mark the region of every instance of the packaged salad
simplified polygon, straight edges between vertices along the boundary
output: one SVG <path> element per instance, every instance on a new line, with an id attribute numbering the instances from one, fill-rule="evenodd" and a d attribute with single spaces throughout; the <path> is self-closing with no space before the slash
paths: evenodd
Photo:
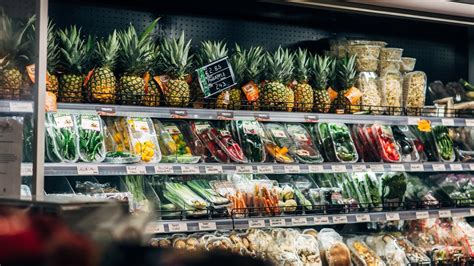
<path id="1" fill-rule="evenodd" d="M 274 123 L 270 124 L 262 124 L 265 134 L 265 138 L 263 139 L 265 148 L 268 154 L 272 156 L 277 162 L 284 163 L 293 163 L 296 161 L 292 156 L 292 152 L 289 150 L 295 147 L 293 142 L 282 125 Z"/>
<path id="2" fill-rule="evenodd" d="M 400 151 L 399 153 L 400 148 L 394 138 L 393 133 L 390 126 L 386 125 L 374 124 L 372 127 L 372 134 L 375 139 L 382 159 L 387 162 L 400 162 L 401 160 Z"/>
<path id="3" fill-rule="evenodd" d="M 382 198 L 384 207 L 394 209 L 392 208 L 397 208 L 402 206 L 404 201 L 404 196 L 407 189 L 407 175 L 403 172 L 398 172 L 396 173 L 385 173 L 382 177 L 382 185 L 381 183 L 382 191 Z"/>
<path id="4" fill-rule="evenodd" d="M 201 157 L 194 154 L 185 136 L 174 122 L 162 122 L 158 120 L 154 119 L 153 121 L 155 130 L 157 131 L 158 139 L 162 154 L 162 158 L 161 162 L 166 163 L 176 162 L 181 163 L 196 163 L 200 161 Z"/>
<path id="5" fill-rule="evenodd" d="M 85 162 L 102 162 L 105 158 L 106 154 L 106 150 L 104 138 L 104 131 L 102 119 L 97 115 L 77 115 L 77 121 L 79 137 L 78 148 L 79 146 L 79 155 L 81 160 Z"/>
<path id="6" fill-rule="evenodd" d="M 247 120 L 238 120 L 232 122 L 233 131 L 237 133 L 237 138 L 247 158 L 252 162 L 264 162 L 266 159 L 266 152 L 263 140 L 264 136 L 264 132 L 261 126 L 257 121 Z"/>
<path id="7" fill-rule="evenodd" d="M 76 121 L 74 115 L 65 113 L 48 113 L 46 119 L 46 145 L 47 143 L 46 155 L 49 161 L 54 162 L 60 162 L 75 163 L 79 158 L 79 154 L 77 145 L 79 137 L 77 131 Z"/>
<path id="8" fill-rule="evenodd" d="M 401 161 L 406 162 L 416 162 L 420 160 L 420 156 L 418 150 L 415 145 L 416 138 L 410 131 L 408 126 L 392 126 L 392 132 L 395 140 L 398 144 L 399 148 L 399 152 L 401 156 Z"/>
<path id="9" fill-rule="evenodd" d="M 453 146 L 453 142 L 449 136 L 449 132 L 447 127 L 438 125 L 432 128 L 432 132 L 435 142 L 436 147 L 441 161 L 448 162 L 453 162 L 455 159 L 455 155 Z"/>
<path id="10" fill-rule="evenodd" d="M 310 135 L 306 128 L 302 124 L 298 124 L 286 124 L 286 129 L 293 141 L 296 145 L 296 151 L 294 155 L 300 162 L 307 163 L 320 163 L 324 161 L 318 149 L 314 144 Z"/>
<path id="11" fill-rule="evenodd" d="M 345 124 L 337 123 L 329 123 L 328 126 L 329 133 L 331 137 L 334 150 L 336 158 L 339 162 L 346 162 L 353 163 L 358 161 L 358 155 L 350 133 L 349 128 Z"/>
<path id="12" fill-rule="evenodd" d="M 131 117 L 127 117 L 127 126 L 133 153 L 141 157 L 142 162 L 159 162 L 161 159 L 161 153 L 152 120 L 149 118 Z"/>

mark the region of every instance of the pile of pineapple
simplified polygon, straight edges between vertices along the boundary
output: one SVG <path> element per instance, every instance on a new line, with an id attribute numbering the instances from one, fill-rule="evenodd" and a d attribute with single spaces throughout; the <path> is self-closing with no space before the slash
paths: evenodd
<path id="1" fill-rule="evenodd" d="M 125 30 L 111 32 L 106 38 L 96 38 L 85 35 L 81 28 L 73 26 L 58 30 L 52 22 L 48 26 L 48 66 L 47 91 L 55 95 L 59 102 L 73 103 L 86 102 L 109 104 L 159 106 L 163 104 L 169 106 L 183 107 L 195 104 L 203 95 L 196 79 L 192 74 L 195 69 L 218 59 L 228 56 L 234 72 L 236 85 L 222 92 L 215 99 L 206 99 L 207 103 L 211 102 L 213 108 L 226 109 L 243 109 L 312 112 L 326 112 L 350 105 L 345 94 L 353 87 L 356 79 L 355 58 L 336 59 L 325 56 L 313 55 L 303 48 L 293 52 L 280 47 L 273 52 L 266 51 L 261 47 L 242 48 L 237 45 L 232 50 L 222 41 L 203 41 L 192 55 L 191 40 L 186 40 L 183 32 L 179 37 L 169 37 L 157 42 L 153 35 L 159 19 L 155 19 L 144 31 L 137 30 L 132 24 Z M 2 13 L 0 30 L 4 37 L 0 41 L 0 99 L 19 99 L 25 82 L 25 66 L 31 63 L 27 51 L 34 42 L 34 17 L 25 23 L 14 23 L 11 18 Z"/>

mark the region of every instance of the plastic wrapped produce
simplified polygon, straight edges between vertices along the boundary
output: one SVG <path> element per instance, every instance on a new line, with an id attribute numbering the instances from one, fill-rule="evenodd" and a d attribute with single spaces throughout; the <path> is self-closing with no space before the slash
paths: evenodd
<path id="1" fill-rule="evenodd" d="M 410 262 L 406 257 L 404 250 L 399 247 L 396 242 L 395 238 L 389 235 L 382 235 L 378 236 L 370 236 L 366 238 L 366 244 L 381 258 L 389 265 L 396 266 L 404 266 L 409 264 Z"/>
<path id="2" fill-rule="evenodd" d="M 376 115 L 381 111 L 380 107 L 382 104 L 382 98 L 380 94 L 380 91 L 378 87 L 378 77 L 375 72 L 360 72 L 356 83 L 356 87 L 361 91 L 363 95 L 361 100 L 362 110 L 367 111 L 373 111 Z"/>
<path id="3" fill-rule="evenodd" d="M 301 162 L 306 163 L 319 163 L 323 161 L 323 159 L 319 151 L 313 142 L 309 133 L 306 129 L 302 124 L 286 124 L 286 129 L 288 133 L 296 145 L 296 150 L 293 155 Z"/>
<path id="4" fill-rule="evenodd" d="M 406 256 L 410 263 L 411 263 L 419 265 L 431 265 L 431 260 L 420 250 L 404 237 L 397 237 L 396 240 L 397 245 L 404 251 Z"/>
<path id="5" fill-rule="evenodd" d="M 207 149 L 211 154 L 213 159 L 219 162 L 227 162 L 230 160 L 228 155 L 220 145 L 218 144 L 214 134 L 211 133 L 212 126 L 208 122 L 200 121 L 192 122 L 189 123 L 193 132 L 205 145 Z"/>
<path id="6" fill-rule="evenodd" d="M 32 162 L 33 158 L 33 126 L 34 128 L 33 122 L 33 118 L 31 114 L 26 114 L 24 115 L 23 124 L 23 146 L 22 155 L 23 159 L 22 162 Z"/>
<path id="7" fill-rule="evenodd" d="M 400 148 L 398 144 L 395 140 L 390 126 L 386 125 L 374 124 L 372 127 L 372 133 L 374 136 L 382 159 L 387 162 L 400 162 L 401 160 L 400 152 Z"/>
<path id="8" fill-rule="evenodd" d="M 453 146 L 453 142 L 449 136 L 448 128 L 447 127 L 438 125 L 432 128 L 432 132 L 440 159 L 445 162 L 453 162 L 455 159 L 455 155 Z"/>
<path id="9" fill-rule="evenodd" d="M 101 162 L 105 159 L 106 153 L 106 149 L 104 139 L 104 133 L 103 124 L 101 118 L 97 115 L 79 115 L 77 119 L 79 138 L 78 146 L 80 159 L 85 162 Z"/>
<path id="10" fill-rule="evenodd" d="M 426 159 L 429 161 L 438 161 L 440 160 L 435 141 L 434 136 L 431 132 L 423 132 L 419 130 L 416 126 L 410 126 L 410 130 L 417 138 L 417 139 L 421 141 L 417 146 L 418 151 L 422 150 L 425 155 L 426 155 Z"/>
<path id="11" fill-rule="evenodd" d="M 187 163 L 196 163 L 200 161 L 201 157 L 193 153 L 187 139 L 176 124 L 172 122 L 161 122 L 155 119 L 153 121 L 155 129 L 157 133 L 162 155 L 163 153 L 161 162 L 166 163 L 172 162 Z"/>
<path id="12" fill-rule="evenodd" d="M 407 178 L 406 174 L 402 172 L 396 173 L 385 173 L 382 177 L 382 183 L 381 185 L 382 189 L 382 193 L 381 191 L 384 207 L 393 208 L 397 208 L 403 205 L 404 197 L 407 187 Z"/>
<path id="13" fill-rule="evenodd" d="M 46 130 L 46 142 L 47 146 L 46 153 L 48 160 L 52 162 L 60 162 L 75 163 L 79 158 L 79 154 L 77 145 L 79 136 L 77 130 L 76 121 L 74 115 L 65 113 L 47 113 Z"/>
<path id="14" fill-rule="evenodd" d="M 472 130 L 472 127 L 458 127 L 454 128 L 449 128 L 449 135 L 453 142 L 455 151 L 460 161 L 465 162 L 470 162 L 474 161 L 474 130 Z"/>
<path id="15" fill-rule="evenodd" d="M 122 117 L 103 117 L 106 126 L 105 131 L 106 138 L 105 139 L 105 144 L 107 152 L 106 156 L 105 161 L 109 163 L 125 164 L 130 163 L 135 163 L 140 161 L 140 156 L 131 153 L 131 148 L 129 132 L 127 127 L 126 118 Z"/>
<path id="16" fill-rule="evenodd" d="M 405 73 L 403 80 L 403 86 L 404 104 L 407 108 L 408 115 L 421 115 L 421 109 L 424 108 L 427 83 L 427 78 L 425 73 L 421 71 L 414 71 L 416 72 Z"/>
<path id="17" fill-rule="evenodd" d="M 327 125 L 332 142 L 332 145 L 334 149 L 334 153 L 336 158 L 339 162 L 346 162 L 352 163 L 358 161 L 358 155 L 350 133 L 349 128 L 345 124 L 337 123 L 329 123 Z M 325 123 L 321 123 L 321 125 Z"/>
<path id="18" fill-rule="evenodd" d="M 411 132 L 407 126 L 392 126 L 392 130 L 395 141 L 398 143 L 399 148 L 399 152 L 401 156 L 401 161 L 406 162 L 416 162 L 420 160 L 420 156 L 414 142 L 416 138 Z"/>
<path id="19" fill-rule="evenodd" d="M 366 206 L 370 206 L 376 211 L 382 210 L 382 199 L 380 186 L 380 182 L 375 173 L 367 172 L 369 173 L 358 173 L 354 174 L 354 181 L 358 188 L 360 192 L 361 200 L 361 205 Z"/>
<path id="20" fill-rule="evenodd" d="M 224 122 L 220 122 L 213 122 L 213 127 L 210 131 L 210 135 L 215 139 L 217 143 L 229 157 L 232 161 L 240 163 L 247 163 L 248 159 L 246 158 L 242 149 L 238 142 L 234 140 L 234 138 Z M 228 125 L 230 129 L 230 124 L 228 124 Z"/>
<path id="21" fill-rule="evenodd" d="M 264 136 L 263 130 L 261 126 L 257 121 L 243 120 L 239 120 L 233 122 L 234 131 L 237 132 L 238 139 L 241 146 L 247 158 L 252 162 L 264 162 L 266 159 L 266 153 L 263 140 Z"/>
<path id="22" fill-rule="evenodd" d="M 405 72 L 409 72 L 414 70 L 416 62 L 416 58 L 407 57 L 403 57 L 401 58 L 402 62 L 401 66 L 400 71 Z"/>
<path id="23" fill-rule="evenodd" d="M 352 44 L 347 46 L 348 54 L 352 56 L 353 55 L 355 55 L 360 58 L 375 58 L 375 59 L 379 58 L 381 47 L 377 45 L 356 44 Z"/>
<path id="24" fill-rule="evenodd" d="M 380 60 L 378 64 L 378 72 L 382 74 L 388 71 L 399 71 L 401 66 L 402 62 L 401 60 Z"/>
<path id="25" fill-rule="evenodd" d="M 350 252 L 347 246 L 343 243 L 343 239 L 334 229 L 324 228 L 319 232 L 318 237 L 321 254 L 321 256 L 328 266 L 351 266 L 351 259 Z"/>
<path id="26" fill-rule="evenodd" d="M 416 176 L 410 176 L 407 179 L 407 186 L 405 194 L 405 198 L 408 203 L 411 201 L 415 203 L 422 202 L 423 205 L 427 206 L 434 205 L 438 205 L 439 202 L 429 187 L 423 183 L 421 179 Z"/>
<path id="27" fill-rule="evenodd" d="M 300 235 L 296 237 L 295 244 L 296 251 L 298 255 L 304 266 L 318 266 L 322 265 L 322 261 L 320 255 L 317 239 L 311 235 Z"/>
<path id="28" fill-rule="evenodd" d="M 354 143 L 357 149 L 359 155 L 364 162 L 380 162 L 380 158 L 379 153 L 375 140 L 372 136 L 372 130 L 371 125 L 354 124 L 351 129 L 351 135 L 354 140 Z"/>
<path id="29" fill-rule="evenodd" d="M 377 254 L 366 245 L 361 238 L 355 237 L 348 239 L 346 243 L 351 252 L 353 261 L 355 265 L 360 266 L 384 266 L 385 264 L 377 255 Z"/>
<path id="30" fill-rule="evenodd" d="M 389 71 L 382 73 L 380 77 L 382 94 L 384 95 L 383 106 L 390 108 L 390 112 L 398 116 L 401 112 L 403 91 L 402 86 L 402 79 L 401 75 L 398 71 Z"/>
<path id="31" fill-rule="evenodd" d="M 262 124 L 265 132 L 264 144 L 268 154 L 270 154 L 277 162 L 284 163 L 294 163 L 295 161 L 293 155 L 295 152 L 296 148 L 294 143 L 282 125 L 275 123 L 270 123 L 266 124 Z"/>
<path id="32" fill-rule="evenodd" d="M 382 48 L 380 51 L 380 59 L 383 60 L 401 60 L 403 51 L 403 49 L 399 48 Z"/>
<path id="33" fill-rule="evenodd" d="M 165 182 L 165 186 L 163 194 L 165 198 L 175 205 L 182 209 L 187 211 L 190 215 L 202 214 L 205 210 L 208 205 L 205 200 L 200 197 L 195 193 L 188 187 L 182 184 L 168 181 L 169 182 Z"/>
<path id="34" fill-rule="evenodd" d="M 192 179 L 194 180 L 187 181 L 186 184 L 189 187 L 200 196 L 205 199 L 212 204 L 214 208 L 218 208 L 227 207 L 229 203 L 229 201 L 227 198 L 220 196 L 217 192 L 213 190 L 208 180 L 202 179 Z"/>
<path id="35" fill-rule="evenodd" d="M 150 118 L 132 117 L 127 117 L 127 123 L 130 140 L 131 145 L 133 148 L 132 152 L 136 155 L 140 157 L 143 162 L 159 162 L 161 159 L 161 152 L 155 132 L 152 120 Z"/>

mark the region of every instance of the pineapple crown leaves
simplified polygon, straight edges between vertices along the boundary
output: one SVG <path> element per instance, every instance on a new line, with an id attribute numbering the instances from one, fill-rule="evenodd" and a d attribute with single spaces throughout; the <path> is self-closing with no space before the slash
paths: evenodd
<path id="1" fill-rule="evenodd" d="M 67 70 L 65 71 L 75 74 L 84 74 L 87 69 L 90 62 L 90 55 L 93 49 L 93 44 L 94 42 L 92 36 L 88 36 L 87 40 L 84 40 L 81 36 L 81 28 L 77 28 L 76 26 L 72 26 L 58 31 L 59 40 L 60 42 L 59 46 L 62 66 Z"/>
<path id="2" fill-rule="evenodd" d="M 272 54 L 268 52 L 265 57 L 265 66 L 267 70 L 266 75 L 266 79 L 270 81 L 274 81 L 281 82 L 286 84 L 290 79 L 294 69 L 294 63 L 293 65 L 294 55 L 287 49 L 283 49 L 281 46 Z"/>
<path id="3" fill-rule="evenodd" d="M 262 47 L 252 47 L 248 50 L 244 51 L 244 56 L 246 61 L 247 67 L 244 73 L 244 80 L 245 82 L 249 81 L 253 81 L 257 83 L 258 83 L 258 79 L 259 79 L 265 66 L 265 55 L 266 55 Z"/>
<path id="4" fill-rule="evenodd" d="M 310 55 L 306 49 L 304 49 L 298 48 L 297 52 L 294 54 L 295 62 L 295 77 L 298 82 L 304 82 L 308 81 L 309 77 L 309 71 L 308 67 L 310 59 Z"/>
<path id="5" fill-rule="evenodd" d="M 325 90 L 328 84 L 331 75 L 334 69 L 333 68 L 335 64 L 335 60 L 328 56 L 324 56 L 314 55 L 310 61 L 310 70 L 312 85 L 315 89 Z"/>
<path id="6" fill-rule="evenodd" d="M 3 9 L 1 9 L 0 18 L 0 56 L 5 57 L 6 55 L 8 62 L 9 60 L 10 65 L 15 65 L 19 60 L 29 61 L 28 54 L 32 51 L 29 51 L 31 47 L 30 46 L 33 40 L 32 38 L 28 38 L 29 31 L 33 29 L 33 27 L 36 17 L 34 16 L 31 17 L 24 23 L 20 21 L 14 21 L 9 17 L 5 13 Z"/>
<path id="7" fill-rule="evenodd" d="M 235 50 L 230 58 L 230 63 L 233 69 L 235 77 L 235 80 L 238 85 L 242 84 L 244 82 L 243 77 L 244 79 L 244 73 L 246 70 L 247 64 L 246 60 L 245 55 L 248 51 L 243 50 L 236 44 Z"/>
<path id="8" fill-rule="evenodd" d="M 200 44 L 202 45 L 201 46 L 199 52 L 196 59 L 197 63 L 199 66 L 203 66 L 208 64 L 212 62 L 227 56 L 228 55 L 228 51 L 226 43 L 223 41 L 205 41 Z"/>
<path id="9" fill-rule="evenodd" d="M 51 19 L 48 23 L 47 49 L 47 64 L 48 72 L 52 73 L 57 69 L 55 68 L 59 65 L 60 57 L 60 52 L 56 34 L 55 29 L 55 25 Z"/>
<path id="10" fill-rule="evenodd" d="M 356 59 L 356 55 L 352 56 L 346 56 L 338 60 L 337 61 L 336 66 L 335 89 L 339 91 L 348 89 L 354 86 L 357 78 L 356 74 L 357 74 L 355 65 Z"/>
<path id="11" fill-rule="evenodd" d="M 184 32 L 182 32 L 179 38 L 165 38 L 161 45 L 161 50 L 159 59 L 160 65 L 163 71 L 174 78 L 184 78 L 185 75 L 188 74 L 192 67 L 192 60 L 191 62 L 193 56 L 189 53 L 191 45 L 191 39 L 186 43 Z"/>
<path id="12" fill-rule="evenodd" d="M 107 39 L 99 40 L 95 48 L 95 55 L 96 59 L 101 67 L 106 67 L 112 70 L 114 69 L 118 56 L 119 44 L 117 32 L 115 31 L 109 35 Z"/>

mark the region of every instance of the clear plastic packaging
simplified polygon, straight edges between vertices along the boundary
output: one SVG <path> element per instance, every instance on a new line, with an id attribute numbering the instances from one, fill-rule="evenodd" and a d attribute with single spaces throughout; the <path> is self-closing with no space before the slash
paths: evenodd
<path id="1" fill-rule="evenodd" d="M 264 143 L 267 153 L 273 157 L 277 162 L 284 163 L 293 163 L 296 161 L 293 157 L 295 145 L 282 125 L 275 123 L 268 123 L 266 124 L 262 124 L 264 129 L 265 134 Z M 293 151 L 290 150 L 293 149 Z"/>
<path id="2" fill-rule="evenodd" d="M 439 125 L 432 127 L 432 132 L 436 147 L 440 160 L 444 162 L 453 162 L 455 159 L 455 154 L 453 146 L 453 142 L 449 136 L 449 132 L 447 127 Z"/>
<path id="3" fill-rule="evenodd" d="M 356 82 L 356 86 L 362 93 L 361 103 L 363 111 L 372 111 L 376 114 L 380 113 L 381 109 L 380 107 L 382 104 L 382 96 L 380 95 L 380 91 L 378 86 L 379 82 L 378 75 L 374 72 L 360 72 L 358 78 Z"/>
<path id="4" fill-rule="evenodd" d="M 205 244 L 205 249 L 208 251 L 217 250 L 221 250 L 232 251 L 233 247 L 233 245 L 229 238 L 223 237 L 212 237 L 208 239 Z"/>
<path id="5" fill-rule="evenodd" d="M 431 265 L 431 261 L 429 257 L 428 257 L 420 250 L 404 237 L 398 237 L 397 239 L 396 237 L 396 242 L 399 247 L 404 250 L 405 254 L 411 264 L 412 263 L 418 265 Z"/>
<path id="6" fill-rule="evenodd" d="M 416 138 L 411 132 L 407 126 L 392 126 L 392 130 L 395 141 L 398 143 L 399 148 L 399 152 L 401 156 L 401 161 L 406 162 L 416 162 L 420 160 L 420 156 L 414 142 Z"/>
<path id="7" fill-rule="evenodd" d="M 394 266 L 402 266 L 409 265 L 410 261 L 406 258 L 405 253 L 396 243 L 393 237 L 389 235 L 381 235 L 377 236 L 368 236 L 364 242 L 381 258 L 389 265 Z"/>
<path id="8" fill-rule="evenodd" d="M 420 132 L 416 126 L 410 126 L 410 131 L 419 139 L 421 143 L 418 144 L 419 148 L 417 148 L 419 151 L 422 150 L 426 156 L 427 161 L 438 161 L 440 160 L 435 141 L 434 136 L 431 132 Z"/>
<path id="9" fill-rule="evenodd" d="M 319 244 L 321 253 L 321 256 L 328 266 L 351 266 L 351 257 L 350 252 L 347 246 L 343 242 L 343 238 L 333 229 L 328 228 L 324 228 L 319 232 L 318 237 Z"/>
<path id="10" fill-rule="evenodd" d="M 453 142 L 455 150 L 459 160 L 463 162 L 470 162 L 474 161 L 474 130 L 470 127 L 454 127 L 449 129 L 449 135 Z"/>
<path id="11" fill-rule="evenodd" d="M 410 72 L 414 70 L 416 62 L 416 58 L 406 57 L 402 57 L 401 59 L 402 61 L 400 71 L 405 72 Z"/>
<path id="12" fill-rule="evenodd" d="M 372 58 L 376 59 L 379 58 L 381 47 L 377 45 L 376 45 L 354 44 L 353 45 L 349 45 L 347 46 L 348 50 L 348 54 L 351 56 L 354 55 L 358 57 L 359 58 Z"/>
<path id="13" fill-rule="evenodd" d="M 354 181 L 357 186 L 360 193 L 361 200 L 360 201 L 361 205 L 370 207 L 374 209 L 374 211 L 378 211 L 382 210 L 382 199 L 380 186 L 380 182 L 375 173 L 368 172 L 366 173 L 355 173 L 353 177 L 354 177 Z"/>
<path id="14" fill-rule="evenodd" d="M 97 115 L 77 115 L 77 123 L 79 136 L 78 140 L 79 153 L 80 159 L 85 162 L 96 162 L 94 163 L 102 162 L 105 158 L 106 154 L 106 150 L 104 138 L 104 131 L 102 119 Z"/>
<path id="15" fill-rule="evenodd" d="M 161 153 L 152 120 L 150 118 L 134 117 L 127 117 L 127 125 L 128 131 L 130 138 L 130 142 L 133 150 L 132 151 L 135 155 L 139 156 L 143 162 L 150 163 L 160 162 L 161 158 Z"/>
<path id="16" fill-rule="evenodd" d="M 263 130 L 261 126 L 257 121 L 247 120 L 239 120 L 233 122 L 232 126 L 237 134 L 239 142 L 247 158 L 252 162 L 264 162 L 266 159 L 266 153 L 263 140 L 264 136 Z"/>
<path id="17" fill-rule="evenodd" d="M 388 43 L 381 41 L 365 40 L 353 39 L 355 40 L 350 40 L 344 41 L 348 44 L 346 45 L 371 45 L 378 46 L 382 48 L 384 48 L 387 44 Z"/>
<path id="18" fill-rule="evenodd" d="M 48 113 L 46 121 L 46 155 L 48 160 L 52 162 L 60 162 L 75 163 L 79 158 L 79 151 L 77 145 L 79 140 L 79 136 L 77 130 L 76 121 L 74 115 L 65 113 Z"/>
<path id="19" fill-rule="evenodd" d="M 306 129 L 302 124 L 286 124 L 286 129 L 288 133 L 296 145 L 296 150 L 293 155 L 301 162 L 306 163 L 322 163 L 323 159 L 319 151 L 313 142 L 309 133 Z"/>
<path id="20" fill-rule="evenodd" d="M 106 163 L 123 164 L 136 163 L 140 161 L 140 157 L 132 153 L 131 154 L 130 139 L 129 133 L 127 127 L 126 118 L 122 117 L 103 117 L 103 121 L 105 121 L 105 144 L 107 152 L 105 160 Z"/>
<path id="21" fill-rule="evenodd" d="M 378 70 L 379 61 L 378 58 L 370 58 L 372 57 L 366 58 L 362 58 L 358 57 L 357 59 L 356 57 L 356 68 L 358 72 L 374 72 Z"/>
<path id="22" fill-rule="evenodd" d="M 403 51 L 403 49 L 399 48 L 382 48 L 380 51 L 380 59 L 383 60 L 401 60 Z"/>
<path id="23" fill-rule="evenodd" d="M 371 125 L 364 124 L 354 124 L 351 129 L 351 134 L 357 149 L 359 155 L 364 162 L 380 162 L 381 160 L 377 148 L 375 140 L 372 136 L 372 130 Z"/>
<path id="24" fill-rule="evenodd" d="M 425 104 L 425 99 L 427 83 L 427 78 L 425 73 L 421 71 L 414 71 L 416 72 L 405 73 L 403 80 L 403 86 L 404 104 L 407 108 L 408 115 L 420 115 L 421 111 Z"/>
<path id="25" fill-rule="evenodd" d="M 356 266 L 385 266 L 385 264 L 377 255 L 377 254 L 366 245 L 361 238 L 354 237 L 347 240 L 347 244 L 352 254 L 353 261 Z"/>
<path id="26" fill-rule="evenodd" d="M 158 120 L 154 119 L 153 121 L 155 130 L 156 130 L 162 154 L 163 154 L 161 162 L 166 163 L 176 162 L 181 163 L 196 163 L 200 161 L 201 157 L 194 154 L 189 144 L 187 139 L 175 123 L 171 122 L 165 122 L 163 123 Z"/>
<path id="27" fill-rule="evenodd" d="M 339 162 L 353 163 L 358 161 L 358 155 L 353 141 L 348 127 L 344 124 L 340 123 L 328 123 L 328 127 L 329 133 L 331 137 L 334 149 L 335 156 Z"/>
<path id="28" fill-rule="evenodd" d="M 394 209 L 402 206 L 404 200 L 404 196 L 407 189 L 407 175 L 403 172 L 399 172 L 395 173 L 386 173 L 382 175 L 381 182 L 381 191 L 383 202 L 385 208 Z"/>
<path id="29" fill-rule="evenodd" d="M 397 142 L 395 141 L 391 127 L 388 125 L 373 124 L 372 127 L 372 135 L 373 133 L 379 150 L 380 155 L 383 160 L 387 162 L 401 162 L 400 148 Z"/>
<path id="30" fill-rule="evenodd" d="M 379 73 L 384 73 L 388 71 L 398 71 L 400 70 L 402 61 L 400 60 L 380 60 L 378 66 Z"/>
<path id="31" fill-rule="evenodd" d="M 222 122 L 220 123 L 216 122 L 210 130 L 210 135 L 216 142 L 220 147 L 229 157 L 232 161 L 240 163 L 247 163 L 248 159 L 246 158 L 242 149 L 240 145 L 234 139 L 231 133 L 225 126 Z"/>
<path id="32" fill-rule="evenodd" d="M 207 149 L 210 153 L 212 157 L 215 161 L 222 162 L 229 162 L 230 158 L 224 150 L 217 142 L 214 135 L 211 134 L 212 126 L 208 122 L 202 121 L 195 121 L 190 122 L 191 129 L 196 136 L 200 139 L 202 143 L 204 143 Z"/>
<path id="33" fill-rule="evenodd" d="M 322 265 L 322 261 L 320 256 L 319 247 L 318 243 L 316 238 L 311 235 L 306 235 L 300 234 L 302 235 L 297 236 L 295 241 L 296 251 L 300 259 L 304 266 L 318 266 Z"/>
<path id="34" fill-rule="evenodd" d="M 381 75 L 380 79 L 383 98 L 383 106 L 393 109 L 390 113 L 397 115 L 401 114 L 402 100 L 403 93 L 402 84 L 402 78 L 400 73 L 397 69 L 397 71 L 389 71 Z"/>

